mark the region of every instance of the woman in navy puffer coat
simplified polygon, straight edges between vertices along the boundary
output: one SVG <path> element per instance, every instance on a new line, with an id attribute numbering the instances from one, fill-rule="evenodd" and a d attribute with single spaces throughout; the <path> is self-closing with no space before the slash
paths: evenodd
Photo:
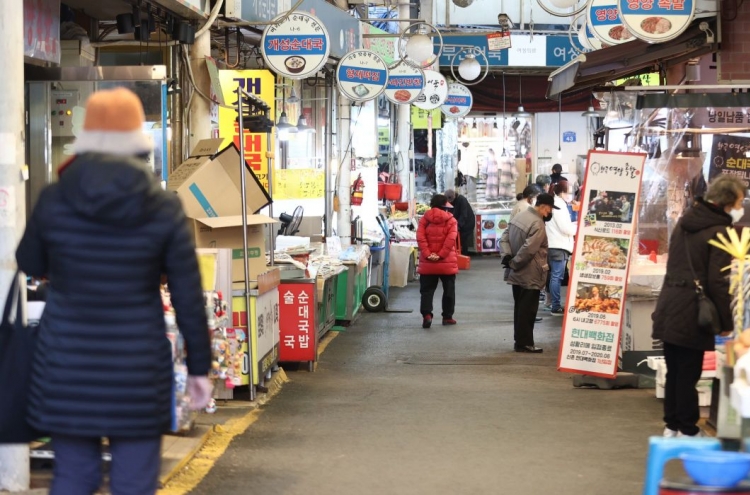
<path id="1" fill-rule="evenodd" d="M 420 254 L 418 271 L 420 275 L 421 311 L 423 318 L 423 328 L 430 328 L 433 316 L 433 297 L 439 281 L 442 281 L 443 287 L 442 309 L 443 325 L 453 325 L 457 323 L 453 318 L 455 303 L 455 278 L 458 271 L 457 256 L 457 223 L 452 214 L 448 211 L 452 206 L 444 195 L 436 194 L 431 201 L 431 208 L 420 220 L 417 232 L 417 238 Z"/>

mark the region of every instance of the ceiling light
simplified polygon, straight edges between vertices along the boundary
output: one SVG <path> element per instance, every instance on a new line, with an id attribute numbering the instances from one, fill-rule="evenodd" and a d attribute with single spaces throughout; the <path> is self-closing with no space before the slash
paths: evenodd
<path id="1" fill-rule="evenodd" d="M 302 114 L 299 119 L 298 123 L 296 127 L 297 127 L 299 133 L 316 133 L 316 130 L 312 127 L 308 125 L 306 117 Z"/>
<path id="2" fill-rule="evenodd" d="M 523 105 L 519 105 L 517 112 L 513 113 L 512 116 L 518 118 L 529 118 L 533 115 L 529 112 L 525 111 Z"/>
<path id="3" fill-rule="evenodd" d="M 459 75 L 465 80 L 470 81 L 477 79 L 480 75 L 482 70 L 481 65 L 476 59 L 475 55 L 473 53 L 469 53 L 464 60 L 461 61 L 458 68 Z"/>
<path id="4" fill-rule="evenodd" d="M 519 73 L 519 106 L 516 112 L 512 114 L 512 117 L 521 118 L 528 118 L 533 117 L 531 113 L 525 111 L 522 101 L 521 75 Z"/>
<path id="5" fill-rule="evenodd" d="M 289 133 L 298 133 L 298 127 L 294 126 L 289 123 L 287 115 L 285 111 L 283 111 L 280 116 L 279 120 L 276 126 L 279 131 L 285 131 Z"/>
<path id="6" fill-rule="evenodd" d="M 418 32 L 409 38 L 405 48 L 407 56 L 418 63 L 423 64 L 433 57 L 434 46 L 431 38 L 426 35 L 426 31 L 422 26 Z"/>
<path id="7" fill-rule="evenodd" d="M 593 106 L 589 106 L 587 110 L 580 115 L 583 117 L 592 118 L 597 117 L 601 117 L 601 114 L 595 110 Z"/>

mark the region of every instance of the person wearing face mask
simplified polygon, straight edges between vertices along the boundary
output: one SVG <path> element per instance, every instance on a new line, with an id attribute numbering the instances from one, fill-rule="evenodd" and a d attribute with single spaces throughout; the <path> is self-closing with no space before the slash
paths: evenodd
<path id="1" fill-rule="evenodd" d="M 525 188 L 521 194 L 521 198 L 517 202 L 511 212 L 510 217 L 510 221 L 519 213 L 527 209 L 531 208 L 534 202 L 540 191 L 536 185 L 530 185 Z"/>
<path id="2" fill-rule="evenodd" d="M 535 346 L 533 331 L 539 304 L 541 290 L 545 287 L 549 268 L 547 263 L 548 249 L 548 239 L 544 223 L 552 218 L 552 212 L 559 209 L 555 204 L 553 197 L 548 194 L 538 194 L 534 208 L 529 208 L 516 215 L 501 236 L 502 265 L 506 268 L 505 280 L 512 285 L 514 301 L 514 348 L 515 352 L 542 353 L 543 349 Z"/>
<path id="3" fill-rule="evenodd" d="M 653 338 L 664 342 L 664 355 L 667 367 L 664 408 L 665 437 L 688 436 L 701 436 L 701 430 L 696 424 L 700 418 L 698 396 L 695 388 L 702 373 L 704 351 L 715 350 L 715 335 L 698 328 L 698 300 L 695 293 L 694 277 L 698 278 L 706 293 L 716 306 L 725 336 L 733 330 L 728 278 L 723 269 L 731 264 L 731 256 L 724 251 L 710 246 L 708 242 L 724 232 L 745 213 L 742 205 L 745 195 L 745 184 L 735 176 L 721 175 L 710 184 L 704 198 L 697 198 L 679 220 L 671 235 L 666 273 L 661 291 L 653 315 Z"/>

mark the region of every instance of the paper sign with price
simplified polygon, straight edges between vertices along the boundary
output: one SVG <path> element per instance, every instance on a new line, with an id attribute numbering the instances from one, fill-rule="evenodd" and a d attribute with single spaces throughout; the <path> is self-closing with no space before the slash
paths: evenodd
<path id="1" fill-rule="evenodd" d="M 487 35 L 487 39 L 488 49 L 491 51 L 498 51 L 511 48 L 511 35 L 510 31 L 503 31 L 505 32 L 493 33 Z"/>
<path id="2" fill-rule="evenodd" d="M 284 169 L 275 171 L 274 180 L 274 198 L 278 200 L 285 199 L 315 199 L 324 197 L 325 177 L 324 170 L 312 169 Z"/>

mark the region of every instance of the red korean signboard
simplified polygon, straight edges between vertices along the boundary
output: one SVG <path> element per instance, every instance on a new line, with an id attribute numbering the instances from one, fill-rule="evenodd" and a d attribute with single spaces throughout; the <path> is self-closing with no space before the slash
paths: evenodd
<path id="1" fill-rule="evenodd" d="M 317 357 L 316 347 L 317 343 L 315 324 L 316 319 L 315 284 L 307 283 L 283 283 L 280 287 L 279 305 L 280 309 L 280 343 L 279 362 L 296 362 L 315 361 Z"/>

